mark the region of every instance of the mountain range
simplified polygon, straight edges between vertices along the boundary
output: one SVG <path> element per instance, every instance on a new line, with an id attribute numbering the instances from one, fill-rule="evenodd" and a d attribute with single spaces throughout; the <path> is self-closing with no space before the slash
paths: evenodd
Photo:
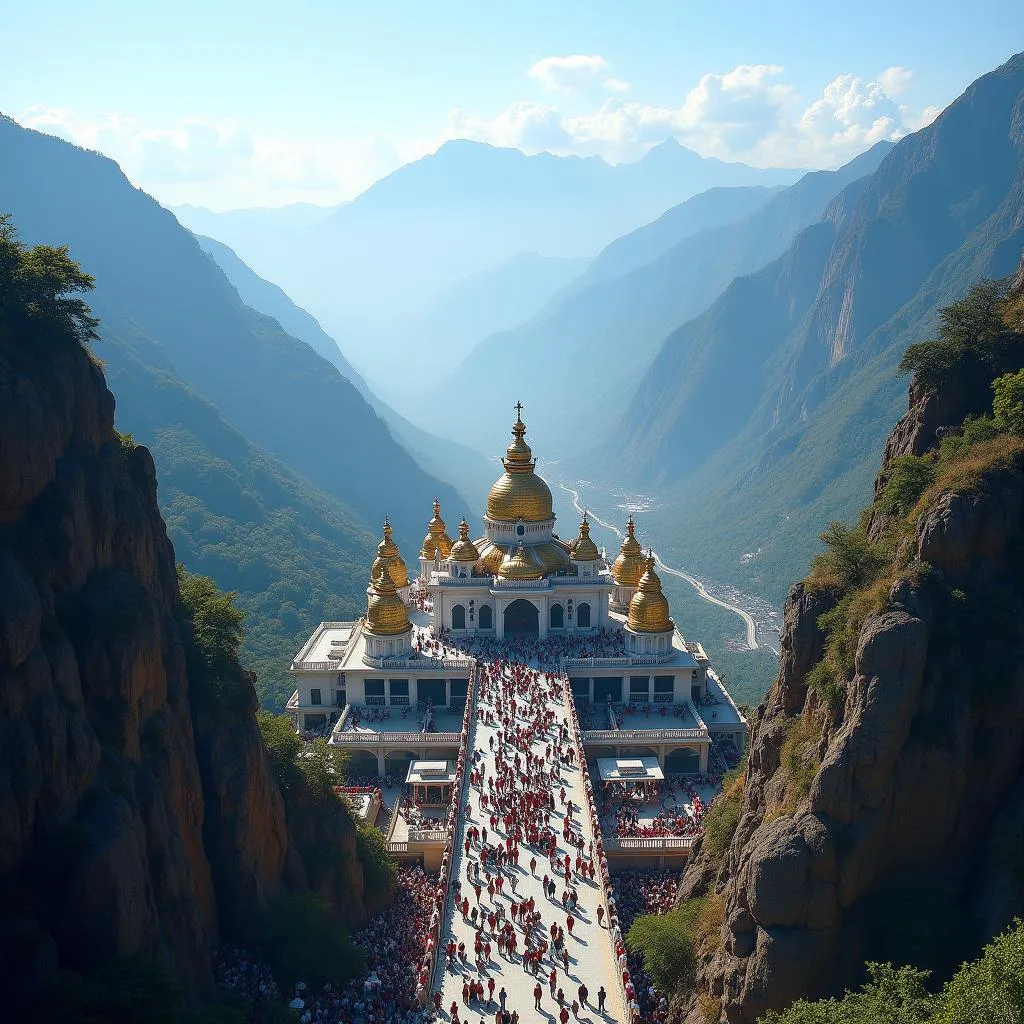
<path id="1" fill-rule="evenodd" d="M 558 437 L 559 455 L 576 462 L 592 441 L 595 409 L 603 422 L 617 422 L 659 346 L 670 332 L 707 307 L 737 275 L 752 272 L 780 254 L 799 231 L 818 220 L 829 200 L 847 184 L 873 170 L 891 146 L 881 142 L 840 169 L 808 173 L 786 189 L 717 189 L 694 197 L 665 213 L 661 218 L 615 241 L 599 254 L 583 274 L 530 320 L 512 330 L 483 339 L 448 379 L 445 388 L 464 395 L 480 435 L 492 446 L 506 428 L 497 410 L 516 400 L 517 379 L 501 372 L 508 366 L 545 368 L 530 378 L 531 428 Z M 456 417 L 465 416 L 464 406 L 446 417 L 442 409 L 436 430 L 451 433 Z M 490 383 L 486 392 L 473 385 L 483 379 Z M 502 401 L 492 403 L 495 387 Z"/>
<path id="2" fill-rule="evenodd" d="M 216 223 L 187 209 L 176 210 L 183 223 L 232 247 L 255 272 L 281 286 L 298 304 L 313 313 L 380 395 L 388 399 L 393 356 L 399 356 L 413 374 L 443 375 L 465 352 L 456 354 L 440 368 L 432 357 L 438 335 L 431 330 L 432 305 L 459 282 L 531 251 L 550 257 L 589 257 L 613 239 L 660 216 L 666 209 L 708 188 L 723 185 L 790 184 L 800 173 L 792 170 L 758 169 L 701 157 L 670 139 L 635 163 L 612 166 L 600 158 L 558 157 L 544 153 L 533 155 L 458 139 L 388 175 L 349 203 L 300 230 L 268 213 L 262 233 L 250 230 L 255 211 L 245 211 L 244 230 L 226 214 Z M 493 318 L 480 321 L 481 335 L 512 326 L 501 316 L 502 302 L 496 302 Z M 522 279 L 513 273 L 509 287 L 518 287 Z M 565 282 L 555 279 L 551 292 Z"/>
<path id="3" fill-rule="evenodd" d="M 937 308 L 961 298 L 980 277 L 1009 275 L 1018 262 L 1024 243 L 1024 57 L 1020 54 L 974 83 L 929 126 L 897 143 L 870 176 L 850 183 L 829 204 L 821 220 L 802 231 L 780 257 L 754 273 L 735 279 L 706 311 L 670 334 L 655 356 L 624 412 L 592 456 L 591 464 L 612 467 L 618 480 L 657 490 L 663 502 L 659 518 L 677 556 L 689 565 L 781 597 L 787 581 L 802 571 L 815 547 L 813 528 L 852 512 L 868 484 L 888 428 L 898 417 L 905 387 L 896 367 L 907 345 L 930 336 Z"/>

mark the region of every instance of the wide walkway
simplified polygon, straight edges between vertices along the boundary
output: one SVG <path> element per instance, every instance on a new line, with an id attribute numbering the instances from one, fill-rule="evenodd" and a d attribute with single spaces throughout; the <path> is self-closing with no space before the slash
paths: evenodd
<path id="1" fill-rule="evenodd" d="M 480 863 L 482 843 L 465 846 L 470 829 L 487 827 L 487 843 L 492 849 L 508 841 L 505 825 L 499 820 L 496 829 L 490 826 L 490 811 L 481 809 L 481 794 L 495 794 L 488 783 L 504 779 L 512 808 L 523 809 L 533 800 L 554 794 L 555 808 L 547 821 L 558 842 L 556 857 L 562 861 L 568 852 L 574 866 L 578 850 L 563 839 L 564 808 L 559 800 L 562 786 L 574 808 L 572 820 L 582 837 L 585 861 L 594 839 L 588 818 L 583 812 L 585 798 L 581 752 L 577 749 L 575 766 L 557 765 L 553 750 L 566 717 L 560 682 L 549 688 L 542 676 L 519 680 L 513 719 L 509 692 L 502 694 L 493 664 L 482 670 L 477 712 L 470 723 L 469 750 L 478 752 L 474 767 L 484 772 L 484 785 L 469 787 L 471 811 L 459 813 L 453 877 L 460 879 L 461 895 L 488 915 L 502 907 L 508 922 L 512 903 L 532 899 L 540 916 L 539 926 L 529 931 L 534 945 L 545 939 L 550 945 L 536 976 L 523 969 L 522 955 L 527 940 L 520 922 L 515 927 L 516 948 L 511 957 L 497 951 L 496 935 L 485 919 L 481 937 L 491 945 L 490 960 L 479 965 L 473 961 L 477 930 L 449 899 L 431 992 L 441 992 L 440 1019 L 450 1021 L 452 1002 L 457 1004 L 459 1022 L 494 1021 L 502 988 L 506 991 L 505 1007 L 523 1022 L 541 1021 L 558 1024 L 561 1007 L 551 993 L 549 974 L 556 970 L 555 992 L 561 987 L 568 1010 L 584 983 L 588 991 L 588 1005 L 579 1007 L 579 1020 L 592 1023 L 626 1020 L 608 930 L 598 924 L 597 909 L 601 896 L 599 872 L 593 882 L 581 879 L 574 869 L 571 884 L 578 897 L 571 934 L 561 899 L 566 887 L 564 873 L 559 873 L 554 901 L 544 897 L 542 876 L 555 874 L 545 853 L 521 840 L 518 867 L 510 863 L 490 874 L 481 866 L 482 889 L 479 904 L 466 870 Z M 525 751 L 505 742 L 502 765 L 497 765 L 501 729 L 532 729 L 539 713 L 552 712 L 551 728 L 533 735 L 530 751 L 545 763 L 526 768 Z M 552 923 L 564 928 L 569 971 L 550 943 Z M 484 1001 L 463 1002 L 463 983 L 478 979 L 484 986 Z M 449 966 L 445 951 L 450 941 L 465 943 L 466 959 Z M 504 878 L 501 892 L 490 897 L 486 882 L 500 873 Z M 603 1014 L 597 1011 L 598 991 L 603 986 L 607 995 Z M 535 1008 L 534 989 L 539 980 L 543 991 L 540 1011 Z M 518 666 L 507 668 L 502 678 L 510 683 L 513 671 L 525 676 L 525 670 Z M 494 1002 L 487 1003 L 488 979 L 494 979 Z M 545 810 L 536 822 L 543 830 Z M 531 873 L 531 858 L 537 859 L 536 871 Z M 510 887 L 513 876 L 517 880 L 515 894 Z"/>

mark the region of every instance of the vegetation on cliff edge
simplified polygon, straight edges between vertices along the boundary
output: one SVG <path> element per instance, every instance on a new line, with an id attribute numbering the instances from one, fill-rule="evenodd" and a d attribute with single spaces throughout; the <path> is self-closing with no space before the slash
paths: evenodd
<path id="1" fill-rule="evenodd" d="M 848 992 L 840 999 L 830 999 L 811 1002 L 800 1000 L 781 1013 L 768 1012 L 761 1024 L 978 1024 L 982 1022 L 1017 1022 L 1024 1019 L 1024 924 L 1018 920 L 988 945 L 978 960 L 964 964 L 938 995 L 927 989 L 928 973 L 911 967 L 896 968 L 889 964 L 868 964 L 870 979 L 858 992 Z"/>
<path id="2" fill-rule="evenodd" d="M 83 345 L 97 338 L 96 328 L 99 324 L 84 301 L 75 295 L 93 289 L 94 279 L 83 271 L 70 257 L 66 246 L 58 248 L 42 245 L 28 247 L 20 242 L 9 215 L 0 213 L 0 325 L 44 345 L 70 341 Z"/>

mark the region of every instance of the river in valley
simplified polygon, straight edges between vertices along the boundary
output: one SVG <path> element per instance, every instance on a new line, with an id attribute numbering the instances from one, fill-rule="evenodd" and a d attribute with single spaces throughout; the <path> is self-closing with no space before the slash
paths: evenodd
<path id="1" fill-rule="evenodd" d="M 609 561 L 614 560 L 623 537 L 626 517 L 631 513 L 637 524 L 637 536 L 644 548 L 651 547 L 678 627 L 687 639 L 701 641 L 718 672 L 725 677 L 736 700 L 755 705 L 774 680 L 778 664 L 781 609 L 761 597 L 744 592 L 731 585 L 687 571 L 686 567 L 667 563 L 659 553 L 665 539 L 652 533 L 645 514 L 656 502 L 647 496 L 609 493 L 588 482 L 561 478 L 553 495 L 562 539 L 570 539 L 585 508 L 588 514 L 595 543 L 606 548 Z M 573 523 L 572 529 L 562 524 Z"/>

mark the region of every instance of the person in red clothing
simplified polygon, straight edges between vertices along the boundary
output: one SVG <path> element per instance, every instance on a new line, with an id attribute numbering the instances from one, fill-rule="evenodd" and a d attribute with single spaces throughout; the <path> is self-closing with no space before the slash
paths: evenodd
<path id="1" fill-rule="evenodd" d="M 549 987 L 552 998 L 555 996 L 555 991 L 557 979 L 556 969 L 552 968 L 549 975 Z"/>
<path id="2" fill-rule="evenodd" d="M 573 932 L 574 923 L 574 919 L 570 914 L 567 919 L 567 928 L 571 936 Z"/>
<path id="3" fill-rule="evenodd" d="M 488 979 L 487 987 L 488 991 L 488 1007 L 493 1001 L 493 995 L 495 987 L 495 981 L 493 977 Z"/>
<path id="4" fill-rule="evenodd" d="M 559 1014 L 559 1018 L 560 1024 L 568 1024 L 569 1017 L 569 1013 L 568 1009 L 563 1005 Z"/>

